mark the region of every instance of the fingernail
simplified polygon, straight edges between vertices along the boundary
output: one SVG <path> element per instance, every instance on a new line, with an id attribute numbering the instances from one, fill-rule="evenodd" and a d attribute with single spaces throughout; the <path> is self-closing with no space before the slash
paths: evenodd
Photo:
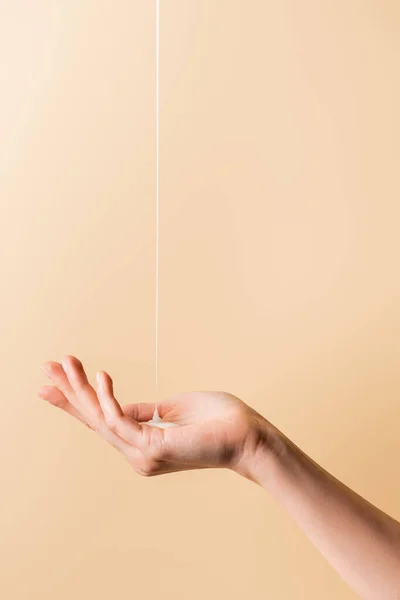
<path id="1" fill-rule="evenodd" d="M 67 372 L 68 366 L 66 362 L 67 361 L 61 360 L 61 364 L 64 371 Z"/>
<path id="2" fill-rule="evenodd" d="M 101 379 L 100 372 L 97 372 L 96 375 L 96 381 L 98 385 L 100 385 Z"/>
<path id="3" fill-rule="evenodd" d="M 42 365 L 41 368 L 47 377 L 49 377 L 50 376 L 49 371 L 46 365 Z"/>

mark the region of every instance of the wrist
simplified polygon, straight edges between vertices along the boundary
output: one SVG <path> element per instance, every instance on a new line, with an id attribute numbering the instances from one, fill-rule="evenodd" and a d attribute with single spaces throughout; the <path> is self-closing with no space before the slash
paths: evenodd
<path id="1" fill-rule="evenodd" d="M 281 456 L 285 453 L 288 442 L 287 438 L 277 429 L 266 420 L 258 415 L 254 421 L 243 446 L 241 454 L 234 467 L 234 471 L 252 481 L 263 487 L 268 487 L 268 483 L 274 476 L 274 472 Z"/>

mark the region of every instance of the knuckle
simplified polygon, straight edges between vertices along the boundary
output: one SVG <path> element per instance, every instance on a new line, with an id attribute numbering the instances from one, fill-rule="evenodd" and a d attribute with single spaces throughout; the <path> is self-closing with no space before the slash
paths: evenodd
<path id="1" fill-rule="evenodd" d="M 83 397 L 87 398 L 91 398 L 92 396 L 92 390 L 90 385 L 88 381 L 83 381 L 82 379 L 78 378 L 72 378 L 71 384 L 75 391 L 80 393 Z"/>
<path id="2" fill-rule="evenodd" d="M 104 437 L 108 429 L 109 428 L 105 427 L 105 422 L 101 414 L 89 414 L 91 415 L 87 415 L 86 419 L 92 429 Z"/>
<path id="3" fill-rule="evenodd" d="M 118 426 L 117 421 L 114 416 L 115 415 L 105 415 L 104 420 L 105 418 L 105 423 L 108 428 L 109 429 L 114 432 L 118 429 Z"/>
<path id="4" fill-rule="evenodd" d="M 66 402 L 64 398 L 60 395 L 58 395 L 54 397 L 51 402 L 56 408 L 62 409 L 66 407 Z"/>

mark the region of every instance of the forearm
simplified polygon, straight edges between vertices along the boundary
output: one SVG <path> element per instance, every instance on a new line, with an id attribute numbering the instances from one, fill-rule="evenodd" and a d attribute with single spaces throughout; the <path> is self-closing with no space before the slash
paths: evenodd
<path id="1" fill-rule="evenodd" d="M 249 476 L 271 493 L 286 510 L 346 582 L 365 600 L 400 600 L 400 524 L 365 500 L 327 473 L 280 433 L 276 432 L 273 444 L 259 444 L 249 467 Z"/>

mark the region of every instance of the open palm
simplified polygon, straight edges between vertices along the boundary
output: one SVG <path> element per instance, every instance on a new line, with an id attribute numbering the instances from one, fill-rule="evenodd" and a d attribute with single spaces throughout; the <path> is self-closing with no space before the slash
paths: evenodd
<path id="1" fill-rule="evenodd" d="M 41 388 L 38 395 L 53 405 L 58 407 L 96 431 L 109 443 L 121 452 L 138 473 L 145 475 L 153 475 L 182 470 L 215 467 L 236 468 L 249 446 L 257 445 L 258 432 L 265 429 L 260 425 L 266 421 L 235 396 L 222 392 L 194 392 L 181 394 L 158 404 L 158 411 L 163 420 L 175 423 L 179 426 L 163 430 L 146 425 L 153 416 L 155 405 L 139 403 L 121 407 L 114 395 L 111 376 L 104 372 L 98 373 L 96 391 L 89 382 L 82 363 L 74 357 L 66 357 L 61 363 L 49 362 L 42 367 L 53 385 Z"/>

